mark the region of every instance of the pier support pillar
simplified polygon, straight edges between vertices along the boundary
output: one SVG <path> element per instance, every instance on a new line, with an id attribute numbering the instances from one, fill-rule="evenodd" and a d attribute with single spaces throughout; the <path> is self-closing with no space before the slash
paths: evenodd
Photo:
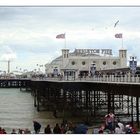
<path id="1" fill-rule="evenodd" d="M 65 114 L 66 102 L 66 92 L 68 91 L 64 90 L 63 91 L 63 104 L 64 102 L 63 111 L 63 120 L 65 120 Z"/>
<path id="2" fill-rule="evenodd" d="M 86 113 L 87 111 L 86 116 L 86 121 L 88 124 L 89 120 L 89 91 L 88 90 L 84 91 L 86 92 Z"/>
<path id="3" fill-rule="evenodd" d="M 137 126 L 139 129 L 139 97 L 136 97 L 136 113 L 137 117 L 136 115 L 137 119 Z"/>
<path id="4" fill-rule="evenodd" d="M 131 96 L 131 121 L 133 124 L 133 96 Z"/>
<path id="5" fill-rule="evenodd" d="M 111 109 L 111 97 L 110 92 L 107 93 L 108 97 L 108 115 L 110 113 Z"/>
<path id="6" fill-rule="evenodd" d="M 130 107 L 129 106 L 129 96 L 127 96 L 127 110 L 128 116 L 130 112 L 129 111 Z"/>
<path id="7" fill-rule="evenodd" d="M 122 101 L 122 109 L 124 109 L 124 103 L 123 92 L 122 94 L 122 99 L 121 97 Z"/>
<path id="8" fill-rule="evenodd" d="M 34 107 L 38 106 L 37 105 L 36 101 L 37 95 L 37 88 L 34 92 L 33 90 L 34 94 Z"/>
<path id="9" fill-rule="evenodd" d="M 114 103 L 114 99 L 115 97 L 113 93 L 112 94 L 112 113 L 115 114 L 115 110 Z"/>
<path id="10" fill-rule="evenodd" d="M 37 109 L 38 113 L 40 110 L 39 99 L 40 99 L 39 96 L 39 90 L 37 93 Z"/>
<path id="11" fill-rule="evenodd" d="M 96 116 L 96 91 L 94 89 L 94 116 Z"/>

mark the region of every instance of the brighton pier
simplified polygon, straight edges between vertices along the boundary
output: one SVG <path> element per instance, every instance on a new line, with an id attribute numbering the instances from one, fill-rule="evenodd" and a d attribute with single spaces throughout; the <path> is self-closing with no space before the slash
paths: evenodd
<path id="1" fill-rule="evenodd" d="M 71 113 L 73 117 L 74 116 L 84 117 L 88 121 L 92 120 L 96 121 L 96 118 L 103 116 L 107 113 L 112 112 L 118 117 L 125 116 L 129 118 L 132 122 L 136 122 L 139 128 L 139 107 L 140 85 L 140 78 L 138 75 L 132 76 L 134 75 L 124 75 L 120 76 L 110 75 L 101 75 L 103 76 L 85 77 L 74 79 L 70 79 L 68 76 L 67 79 L 63 77 L 45 78 L 20 79 L 0 79 L 0 88 L 20 88 L 20 90 L 26 90 L 30 89 L 30 91 L 34 98 L 34 105 L 37 109 L 37 111 L 50 110 L 48 111 L 62 112 L 62 117 L 65 118 L 67 112 Z"/>

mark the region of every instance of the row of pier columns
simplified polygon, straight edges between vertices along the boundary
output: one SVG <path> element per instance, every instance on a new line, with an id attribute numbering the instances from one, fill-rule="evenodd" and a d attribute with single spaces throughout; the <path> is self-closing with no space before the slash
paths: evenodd
<path id="1" fill-rule="evenodd" d="M 40 89 L 36 89 L 32 90 L 34 97 L 34 105 L 37 109 L 37 111 L 40 111 L 43 104 L 45 105 L 49 103 L 51 103 L 52 107 L 52 110 L 56 109 L 60 110 L 60 108 L 63 112 L 63 117 L 65 117 L 65 111 L 69 111 L 75 113 L 80 109 L 82 110 L 86 110 L 87 115 L 86 113 L 87 120 L 91 119 L 92 118 L 97 117 L 101 114 L 100 110 L 104 110 L 105 113 L 109 113 L 111 112 L 119 116 L 120 114 L 125 116 L 129 116 L 131 119 L 132 124 L 135 121 L 137 123 L 138 128 L 139 126 L 139 97 L 127 96 L 122 93 L 119 95 L 114 94 L 112 91 L 108 92 L 106 92 L 95 90 L 70 90 L 54 88 L 51 88 L 47 87 L 49 88 L 44 88 L 44 91 Z M 43 99 L 42 101 L 42 96 L 44 96 Z M 82 111 L 81 114 L 82 116 Z"/>

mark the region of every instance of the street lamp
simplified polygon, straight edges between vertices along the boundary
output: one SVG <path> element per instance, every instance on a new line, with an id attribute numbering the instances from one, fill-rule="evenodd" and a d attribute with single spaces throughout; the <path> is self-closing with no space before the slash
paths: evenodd
<path id="1" fill-rule="evenodd" d="M 137 65 L 136 57 L 135 56 L 131 56 L 130 59 L 129 63 L 130 69 L 132 74 L 135 75 L 136 71 Z"/>

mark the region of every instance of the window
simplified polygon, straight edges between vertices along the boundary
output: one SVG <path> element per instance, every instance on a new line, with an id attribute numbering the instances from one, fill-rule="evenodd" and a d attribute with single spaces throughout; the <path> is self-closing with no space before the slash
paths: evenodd
<path id="1" fill-rule="evenodd" d="M 70 64 L 75 65 L 75 61 L 71 61 L 73 62 Z"/>
<path id="2" fill-rule="evenodd" d="M 105 62 L 104 60 L 103 65 L 106 65 L 106 61 Z"/>
<path id="3" fill-rule="evenodd" d="M 116 61 L 115 62 L 114 60 L 113 65 L 116 65 Z"/>
<path id="4" fill-rule="evenodd" d="M 64 58 L 66 58 L 66 54 L 64 54 Z"/>
<path id="5" fill-rule="evenodd" d="M 83 60 L 82 65 L 85 65 L 85 61 L 84 62 Z"/>

